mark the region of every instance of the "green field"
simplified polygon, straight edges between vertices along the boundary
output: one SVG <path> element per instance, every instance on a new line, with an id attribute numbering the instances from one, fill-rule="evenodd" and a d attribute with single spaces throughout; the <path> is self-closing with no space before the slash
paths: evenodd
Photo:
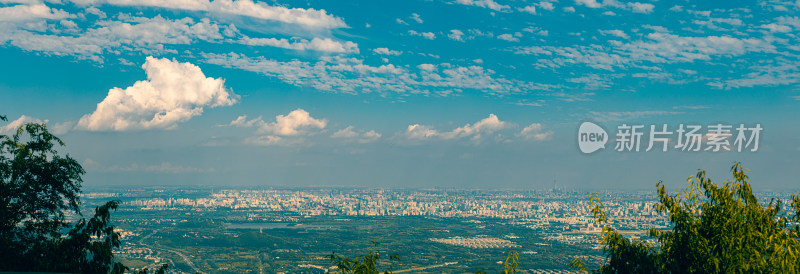
<path id="1" fill-rule="evenodd" d="M 498 262 L 504 260 L 511 249 L 520 252 L 520 269 L 567 269 L 567 264 L 576 256 L 589 257 L 591 262 L 599 262 L 601 252 L 588 244 L 570 244 L 544 239 L 558 233 L 532 229 L 500 219 L 472 219 L 400 216 L 380 217 L 351 217 L 335 216 L 299 217 L 295 222 L 276 222 L 271 219 L 292 213 L 227 210 L 212 210 L 206 211 L 178 210 L 149 211 L 122 209 L 116 216 L 121 229 L 135 233 L 124 241 L 123 246 L 149 249 L 153 251 L 152 257 L 164 258 L 175 269 L 190 272 L 197 271 L 219 273 L 324 273 L 316 266 L 326 268 L 332 266 L 326 256 L 333 252 L 351 257 L 365 254 L 371 250 L 371 240 L 380 243 L 377 248 L 387 254 L 396 253 L 402 261 L 384 265 L 398 271 L 411 269 L 415 273 L 461 273 L 484 269 L 490 272 L 503 267 Z M 514 248 L 471 248 L 432 242 L 429 238 L 476 237 L 506 238 L 520 247 Z M 119 255 L 129 260 L 147 260 L 144 256 L 124 253 Z M 590 241 L 594 241 L 594 236 L 585 235 Z M 187 259 L 193 264 L 195 268 L 186 263 Z"/>

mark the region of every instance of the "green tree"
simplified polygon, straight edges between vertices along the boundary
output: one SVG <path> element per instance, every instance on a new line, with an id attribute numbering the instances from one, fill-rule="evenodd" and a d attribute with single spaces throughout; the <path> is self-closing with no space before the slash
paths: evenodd
<path id="1" fill-rule="evenodd" d="M 608 261 L 598 269 L 589 270 L 581 260 L 575 259 L 569 266 L 580 270 L 604 273 L 730 273 L 800 273 L 800 197 L 791 194 L 791 205 L 786 209 L 780 199 L 773 199 L 767 204 L 759 203 L 753 193 L 743 167 L 737 162 L 732 167 L 733 181 L 727 181 L 721 186 L 714 184 L 702 170 L 688 180 L 689 186 L 682 191 L 673 194 L 666 191 L 662 181 L 657 184 L 659 201 L 654 207 L 659 213 L 668 214 L 672 230 L 649 229 L 649 237 L 632 241 L 621 236 L 615 229 L 608 225 L 603 203 L 594 195 L 590 195 L 590 206 L 597 223 L 603 226 L 600 241 Z"/>
<path id="2" fill-rule="evenodd" d="M 0 135 L 0 271 L 84 272 L 124 272 L 127 268 L 119 262 L 115 262 L 112 250 L 120 245 L 119 235 L 110 223 L 110 212 L 118 207 L 118 201 L 111 201 L 95 208 L 95 214 L 89 218 L 83 217 L 80 210 L 80 189 L 82 181 L 81 177 L 85 172 L 79 163 L 67 155 L 62 157 L 55 149 L 56 145 L 63 146 L 63 141 L 49 132 L 44 124 L 29 123 L 18 128 L 12 136 Z M 78 218 L 75 222 L 69 222 L 69 218 Z M 6 116 L 0 116 L 0 120 L 6 121 Z"/>
<path id="3" fill-rule="evenodd" d="M 366 255 L 360 256 L 354 259 L 350 259 L 333 253 L 327 256 L 332 264 L 338 268 L 342 273 L 365 274 L 376 274 L 381 272 L 378 268 L 382 254 L 380 250 L 376 249 L 379 243 L 375 241 L 372 241 L 372 250 Z M 397 254 L 393 254 L 389 256 L 389 261 L 399 261 L 399 258 Z M 383 273 L 392 273 L 391 267 L 388 269 L 383 271 Z"/>
<path id="4" fill-rule="evenodd" d="M 503 264 L 503 269 L 504 270 L 499 273 L 506 274 L 516 274 L 518 270 L 518 266 L 519 254 L 517 251 L 509 251 L 508 255 Z M 481 269 L 474 272 L 476 274 L 484 274 L 488 273 L 483 269 Z"/>
<path id="5" fill-rule="evenodd" d="M 168 264 L 162 264 L 162 265 L 152 273 L 156 274 L 165 274 L 168 268 Z M 148 274 L 149 272 L 148 268 L 145 268 L 140 270 L 131 272 L 134 274 Z"/>
<path id="6" fill-rule="evenodd" d="M 503 272 L 500 273 L 504 274 L 516 274 L 518 269 L 519 252 L 515 251 L 510 251 L 505 261 L 504 262 L 504 268 Z"/>

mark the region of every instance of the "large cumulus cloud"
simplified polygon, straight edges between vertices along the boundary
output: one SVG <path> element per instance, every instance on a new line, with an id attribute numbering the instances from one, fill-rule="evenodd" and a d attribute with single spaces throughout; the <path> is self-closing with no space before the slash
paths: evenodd
<path id="1" fill-rule="evenodd" d="M 96 131 L 111 130 L 116 131 L 150 129 L 173 129 L 179 124 L 201 114 L 205 107 L 231 106 L 237 102 L 239 97 L 226 88 L 222 78 L 216 78 L 206 77 L 200 68 L 190 63 L 182 63 L 164 58 L 160 59 L 147 57 L 145 63 L 142 67 L 147 75 L 147 80 L 138 81 L 131 86 L 124 89 L 118 88 L 110 89 L 106 98 L 98 104 L 95 112 L 83 116 L 78 123 L 77 128 Z"/>

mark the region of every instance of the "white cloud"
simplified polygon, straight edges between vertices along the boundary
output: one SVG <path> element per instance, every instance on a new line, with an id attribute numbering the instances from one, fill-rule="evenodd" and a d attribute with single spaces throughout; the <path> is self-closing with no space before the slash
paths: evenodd
<path id="1" fill-rule="evenodd" d="M 409 30 L 408 33 L 411 35 L 416 36 L 420 36 L 426 39 L 431 40 L 435 39 L 435 34 L 431 32 L 423 32 L 421 33 L 413 30 Z"/>
<path id="2" fill-rule="evenodd" d="M 353 126 L 349 126 L 336 132 L 330 136 L 333 138 L 354 138 L 359 136 L 359 133 L 355 132 Z"/>
<path id="3" fill-rule="evenodd" d="M 68 31 L 76 31 L 78 28 L 77 23 L 74 22 L 69 20 L 62 20 L 58 23 L 62 26 Z"/>
<path id="4" fill-rule="evenodd" d="M 760 27 L 768 30 L 772 32 L 779 32 L 784 33 L 793 31 L 792 30 L 792 28 L 788 26 L 772 23 L 768 24 L 762 25 Z"/>
<path id="5" fill-rule="evenodd" d="M 648 14 L 652 12 L 655 6 L 653 4 L 645 3 L 634 2 L 630 3 L 627 3 L 628 6 L 633 12 L 640 13 Z"/>
<path id="6" fill-rule="evenodd" d="M 503 40 L 511 42 L 519 42 L 519 39 L 511 34 L 504 34 L 497 36 L 497 38 Z"/>
<path id="7" fill-rule="evenodd" d="M 293 85 L 310 87 L 323 91 L 357 94 L 362 93 L 377 93 L 382 94 L 393 93 L 402 95 L 413 94 L 422 94 L 446 96 L 464 89 L 476 90 L 491 94 L 528 93 L 534 90 L 550 89 L 551 86 L 524 81 L 506 79 L 495 75 L 495 71 L 478 66 L 457 66 L 447 63 L 436 64 L 437 71 L 425 70 L 425 67 L 415 68 L 402 67 L 391 64 L 376 66 L 366 65 L 361 59 L 336 56 L 322 57 L 314 63 L 295 60 L 284 62 L 258 57 L 252 58 L 234 53 L 222 54 L 201 53 L 207 63 L 251 71 L 274 77 Z"/>
<path id="8" fill-rule="evenodd" d="M 536 14 L 536 10 L 535 6 L 531 5 L 532 6 L 528 6 L 521 8 L 519 8 L 520 11 L 525 12 L 532 14 Z"/>
<path id="9" fill-rule="evenodd" d="M 16 5 L 4 7 L 0 7 L 0 21 L 23 21 L 37 19 L 45 19 L 56 20 L 75 17 L 62 10 L 52 9 L 44 4 L 38 3 L 40 4 L 24 5 Z"/>
<path id="10" fill-rule="evenodd" d="M 186 121 L 195 116 L 202 114 L 204 107 L 230 106 L 237 102 L 238 96 L 229 91 L 225 86 L 223 79 L 206 77 L 200 68 L 190 63 L 181 63 L 174 60 L 147 57 L 143 67 L 147 75 L 147 80 L 138 81 L 131 86 L 124 89 L 116 88 L 109 90 L 107 97 L 97 105 L 97 109 L 93 113 L 85 115 L 79 120 L 77 128 L 96 131 L 105 130 L 113 130 L 117 131 L 147 129 L 171 129 L 177 127 L 178 123 Z"/>
<path id="11" fill-rule="evenodd" d="M 416 13 L 412 13 L 412 14 L 409 18 L 415 21 L 420 24 L 424 22 L 423 21 L 420 16 L 420 15 Z"/>
<path id="12" fill-rule="evenodd" d="M 49 122 L 47 120 L 43 121 L 37 118 L 32 117 L 24 115 L 22 115 L 17 119 L 10 122 L 4 126 L 0 126 L 0 134 L 7 135 L 11 135 L 15 134 L 18 128 L 23 125 L 30 123 L 35 123 L 40 124 Z"/>
<path id="13" fill-rule="evenodd" d="M 316 119 L 310 116 L 308 112 L 302 109 L 297 109 L 286 115 L 277 115 L 275 122 L 266 123 L 261 126 L 260 131 L 266 133 L 285 136 L 304 135 L 310 134 L 313 130 L 324 129 L 327 124 L 327 119 Z"/>
<path id="14" fill-rule="evenodd" d="M 120 6 L 147 6 L 195 11 L 203 11 L 218 14 L 227 14 L 245 16 L 261 19 L 316 28 L 341 28 L 348 27 L 342 19 L 328 14 L 325 10 L 321 10 L 297 8 L 289 8 L 281 6 L 271 6 L 263 2 L 255 2 L 251 0 L 216 0 L 212 1 L 200 0 L 182 0 L 180 1 L 168 0 L 74 0 L 73 1 L 85 4 L 96 4 L 105 3 Z"/>
<path id="15" fill-rule="evenodd" d="M 639 59 L 646 59 L 655 62 L 692 61 L 698 59 L 709 60 L 711 55 L 719 55 L 736 56 L 744 54 L 748 52 L 770 52 L 774 51 L 774 47 L 765 41 L 753 38 L 743 38 L 743 39 L 726 36 L 688 37 L 656 32 L 646 35 L 651 41 L 641 41 L 625 46 L 631 55 Z"/>
<path id="16" fill-rule="evenodd" d="M 260 115 L 258 118 L 247 121 L 247 115 L 242 115 L 240 116 L 239 116 L 234 120 L 229 123 L 230 126 L 241 127 L 249 127 L 260 126 L 264 124 L 262 117 Z"/>
<path id="17" fill-rule="evenodd" d="M 551 11 L 555 8 L 553 4 L 551 2 L 543 1 L 542 1 L 538 3 L 538 5 L 539 7 L 545 10 Z"/>
<path id="18" fill-rule="evenodd" d="M 800 29 L 800 17 L 795 16 L 793 17 L 783 16 L 776 18 L 777 23 L 783 25 L 787 25 L 791 26 L 795 29 Z"/>
<path id="19" fill-rule="evenodd" d="M 546 30 L 543 30 L 539 28 L 535 27 L 527 27 L 523 29 L 523 31 L 536 34 L 542 36 L 548 36 L 549 34 L 550 33 Z"/>
<path id="20" fill-rule="evenodd" d="M 425 139 L 429 139 L 438 136 L 439 132 L 435 130 L 430 127 L 423 125 L 415 124 L 413 125 L 409 125 L 405 133 L 405 136 L 410 139 L 419 139 L 417 140 Z"/>
<path id="21" fill-rule="evenodd" d="M 472 125 L 468 124 L 464 126 L 457 128 L 450 132 L 446 132 L 441 134 L 443 139 L 451 139 L 467 137 L 472 136 L 480 138 L 481 134 L 490 134 L 495 132 L 506 128 L 510 126 L 510 124 L 506 122 L 499 120 L 497 116 L 491 113 L 490 116 L 479 121 Z"/>
<path id="22" fill-rule="evenodd" d="M 74 126 L 74 122 L 50 123 L 49 120 L 43 120 L 25 115 L 21 115 L 18 119 L 14 120 L 3 126 L 0 126 L 0 134 L 7 135 L 11 135 L 15 134 L 17 129 L 21 126 L 29 123 L 46 124 L 50 132 L 55 135 L 61 135 L 66 133 L 70 131 Z"/>
<path id="23" fill-rule="evenodd" d="M 590 8 L 598 8 L 603 7 L 603 5 L 595 0 L 575 0 L 575 3 L 579 5 L 583 5 Z"/>
<path id="24" fill-rule="evenodd" d="M 240 42 L 240 43 L 253 46 L 269 46 L 297 50 L 310 50 L 326 52 L 341 53 L 359 53 L 358 45 L 354 42 L 346 41 L 344 43 L 327 38 L 314 38 L 310 41 L 305 39 L 300 39 L 293 42 L 284 38 L 280 39 L 272 38 L 254 38 L 244 37 Z"/>
<path id="25" fill-rule="evenodd" d="M 479 141 L 485 136 L 507 128 L 511 126 L 510 123 L 499 120 L 497 116 L 491 113 L 488 117 L 483 119 L 473 124 L 467 124 L 451 131 L 443 132 L 438 131 L 428 126 L 416 124 L 408 126 L 406 130 L 403 134 L 405 138 L 413 140 L 437 139 L 448 140 L 459 139 L 471 137 L 471 140 L 475 141 Z"/>
<path id="26" fill-rule="evenodd" d="M 284 136 L 292 136 L 313 135 L 317 131 L 325 128 L 327 124 L 327 119 L 314 119 L 307 111 L 298 108 L 285 115 L 277 115 L 274 122 L 266 122 L 260 117 L 248 121 L 246 115 L 239 116 L 234 120 L 230 122 L 229 126 L 244 127 L 254 127 L 258 128 L 258 132 L 266 134 Z"/>
<path id="27" fill-rule="evenodd" d="M 220 26 L 206 19 L 202 19 L 198 22 L 190 18 L 171 20 L 158 16 L 153 18 L 135 17 L 121 14 L 116 21 L 107 20 L 96 22 L 97 27 L 88 29 L 76 35 L 68 35 L 64 36 L 19 30 L 12 30 L 0 37 L 0 43 L 7 41 L 12 45 L 26 50 L 37 51 L 60 56 L 70 55 L 102 62 L 101 54 L 106 53 L 118 54 L 122 51 L 137 51 L 149 54 L 169 52 L 169 49 L 165 49 L 164 44 L 189 44 L 198 40 L 215 42 L 224 39 L 220 32 Z"/>
<path id="28" fill-rule="evenodd" d="M 516 53 L 521 54 L 543 55 L 552 56 L 551 58 L 541 59 L 539 65 L 546 67 L 555 68 L 573 64 L 583 64 L 598 69 L 611 70 L 615 67 L 626 68 L 630 66 L 645 63 L 651 63 L 655 64 L 692 62 L 696 60 L 710 60 L 716 57 L 733 57 L 752 52 L 774 52 L 776 48 L 767 41 L 754 38 L 738 38 L 727 36 L 692 37 L 675 35 L 663 30 L 659 30 L 646 35 L 645 39 L 627 42 L 611 41 L 611 46 L 595 45 L 568 47 L 538 46 L 517 48 Z"/>
<path id="29" fill-rule="evenodd" d="M 242 35 L 234 25 L 224 25 L 213 22 L 207 18 L 196 19 L 187 17 L 182 19 L 166 19 L 160 15 L 150 18 L 132 16 L 120 13 L 116 18 L 96 21 L 89 27 L 81 30 L 75 22 L 68 20 L 61 20 L 59 28 L 49 25 L 42 25 L 44 29 L 31 31 L 26 24 L 18 22 L 9 26 L 0 37 L 0 44 L 7 43 L 25 50 L 36 51 L 59 56 L 75 56 L 82 59 L 90 59 L 102 63 L 106 53 L 120 55 L 129 51 L 151 55 L 161 55 L 167 53 L 177 53 L 177 51 L 165 45 L 186 45 L 201 41 L 216 43 L 236 43 L 254 46 L 269 46 L 302 51 L 306 50 L 335 53 L 359 53 L 358 44 L 348 41 L 337 41 L 330 38 L 316 37 L 308 39 L 292 38 L 252 38 Z M 86 8 L 87 12 L 104 14 L 99 9 Z"/>
<path id="30" fill-rule="evenodd" d="M 363 137 L 360 141 L 361 142 L 371 142 L 378 139 L 382 136 L 381 134 L 374 131 L 373 129 L 362 134 L 362 138 Z"/>
<path id="31" fill-rule="evenodd" d="M 106 13 L 95 7 L 89 7 L 85 9 L 85 12 L 88 14 L 93 14 L 97 16 L 102 19 L 107 17 Z"/>
<path id="32" fill-rule="evenodd" d="M 450 29 L 450 34 L 448 34 L 448 37 L 453 40 L 460 41 L 464 41 L 463 37 L 464 33 L 462 31 L 455 29 L 451 30 Z"/>
<path id="33" fill-rule="evenodd" d="M 0 0 L 0 3 L 5 4 L 39 4 L 43 2 L 42 0 Z M 47 1 L 50 2 L 58 2 L 56 1 Z"/>
<path id="34" fill-rule="evenodd" d="M 533 123 L 522 129 L 522 131 L 517 135 L 529 140 L 542 141 L 551 139 L 554 132 L 552 131 L 545 131 L 543 125 L 539 123 Z"/>
<path id="35" fill-rule="evenodd" d="M 539 100 L 535 102 L 531 102 L 523 101 L 513 103 L 514 105 L 523 106 L 532 106 L 537 107 L 544 106 L 544 100 Z"/>
<path id="36" fill-rule="evenodd" d="M 569 78 L 567 80 L 568 82 L 584 84 L 583 89 L 592 90 L 604 88 L 609 88 L 613 82 L 613 77 L 605 76 L 601 76 L 597 74 L 588 74 L 579 77 Z"/>
<path id="37" fill-rule="evenodd" d="M 589 8 L 595 8 L 612 7 L 629 10 L 636 13 L 643 13 L 648 14 L 652 12 L 655 6 L 653 4 L 647 3 L 631 2 L 624 4 L 615 0 L 606 0 L 601 3 L 596 0 L 575 0 L 575 4 L 585 6 Z"/>
<path id="38" fill-rule="evenodd" d="M 421 64 L 416 67 L 419 69 L 425 71 L 432 71 L 436 70 L 436 65 L 430 64 Z"/>
<path id="39" fill-rule="evenodd" d="M 574 7 L 565 7 L 562 9 L 566 12 L 570 13 L 574 13 L 576 11 Z"/>
<path id="40" fill-rule="evenodd" d="M 791 84 L 800 83 L 800 65 L 795 61 L 787 60 L 783 58 L 778 58 L 775 62 L 763 65 L 757 65 L 747 68 L 750 72 L 737 79 L 731 79 L 728 76 L 727 80 L 720 80 L 707 84 L 715 87 L 727 89 L 744 87 L 767 86 L 789 85 Z"/>
<path id="41" fill-rule="evenodd" d="M 704 14 L 706 20 L 692 20 L 692 23 L 714 30 L 723 31 L 728 31 L 730 27 L 735 27 L 742 26 L 743 24 L 742 20 L 737 18 L 720 18 L 710 17 L 710 14 Z"/>
<path id="42" fill-rule="evenodd" d="M 480 37 L 484 37 L 493 38 L 494 34 L 492 32 L 488 31 L 483 31 L 479 29 L 470 29 L 466 31 L 470 35 L 467 37 L 465 37 L 465 40 L 474 39 Z"/>
<path id="43" fill-rule="evenodd" d="M 607 35 L 611 35 L 625 39 L 629 39 L 629 36 L 624 32 L 620 30 L 600 30 L 600 32 Z"/>
<path id="44" fill-rule="evenodd" d="M 368 143 L 373 142 L 380 138 L 383 135 L 372 130 L 364 132 L 355 131 L 353 126 L 350 126 L 338 131 L 331 135 L 332 138 L 337 138 L 355 140 L 360 143 Z"/>
<path id="45" fill-rule="evenodd" d="M 285 115 L 277 115 L 274 121 L 266 122 L 260 117 L 248 121 L 246 115 L 239 116 L 234 120 L 230 122 L 230 126 L 250 128 L 248 127 L 255 127 L 258 135 L 245 139 L 245 143 L 256 145 L 270 146 L 273 145 L 298 145 L 305 142 L 304 136 L 309 136 L 317 134 L 327 126 L 327 119 L 317 119 L 312 117 L 307 111 L 298 108 Z"/>
<path id="46" fill-rule="evenodd" d="M 398 56 L 402 54 L 402 51 L 391 50 L 387 48 L 376 48 L 372 50 L 375 54 L 384 55 L 391 55 Z"/>
<path id="47" fill-rule="evenodd" d="M 464 5 L 481 7 L 486 8 L 497 11 L 508 11 L 511 7 L 507 5 L 503 5 L 499 4 L 492 0 L 456 0 L 456 3 Z"/>

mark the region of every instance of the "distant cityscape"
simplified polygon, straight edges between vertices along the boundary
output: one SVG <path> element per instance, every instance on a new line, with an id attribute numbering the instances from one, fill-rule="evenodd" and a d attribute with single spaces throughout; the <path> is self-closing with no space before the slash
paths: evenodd
<path id="1" fill-rule="evenodd" d="M 479 268 L 490 269 L 511 250 L 520 251 L 520 263 L 528 273 L 569 273 L 567 265 L 574 257 L 599 265 L 604 260 L 598 246 L 599 229 L 592 220 L 587 193 L 555 187 L 550 189 L 523 191 L 491 190 L 311 188 L 234 188 L 188 187 L 110 188 L 88 191 L 82 195 L 87 206 L 116 198 L 123 203 L 115 216 L 125 244 L 116 253 L 130 264 L 140 267 L 153 267 L 166 262 L 177 272 L 325 273 L 332 269 L 325 255 L 333 252 L 357 255 L 368 251 L 370 240 L 384 241 L 386 251 L 396 252 L 405 257 L 404 264 L 395 269 L 407 272 L 471 272 Z M 655 211 L 656 196 L 654 192 L 604 192 L 597 193 L 604 203 L 610 224 L 627 237 L 644 237 L 648 228 L 669 229 L 666 216 Z M 758 194 L 762 202 L 768 202 L 771 197 L 787 198 L 785 194 L 767 192 Z"/>
<path id="2" fill-rule="evenodd" d="M 122 205 L 134 207 L 144 210 L 166 210 L 178 208 L 196 209 L 244 209 L 280 212 L 291 212 L 301 216 L 316 216 L 320 215 L 335 216 L 432 216 L 441 217 L 514 219 L 533 228 L 549 227 L 554 223 L 561 223 L 587 230 L 595 230 L 588 207 L 588 200 L 584 193 L 568 192 L 561 190 L 523 192 L 420 190 L 397 191 L 380 189 L 373 190 L 351 189 L 321 189 L 317 190 L 219 190 L 205 197 L 190 198 L 177 196 L 142 198 L 124 201 Z M 655 203 L 654 193 L 640 193 L 614 194 L 608 193 L 604 196 L 608 201 L 605 205 L 612 223 L 623 229 L 645 229 L 654 225 L 661 227 L 668 223 L 665 217 L 656 213 L 653 207 Z M 115 197 L 116 193 L 93 193 L 86 197 Z M 272 221 L 258 218 L 258 213 L 248 216 L 248 221 Z"/>

